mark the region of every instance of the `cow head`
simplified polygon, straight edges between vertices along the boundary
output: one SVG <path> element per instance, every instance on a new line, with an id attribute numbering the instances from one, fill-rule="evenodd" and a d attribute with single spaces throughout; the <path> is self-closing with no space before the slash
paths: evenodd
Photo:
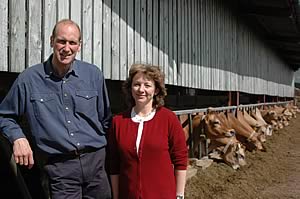
<path id="1" fill-rule="evenodd" d="M 242 165 L 246 165 L 245 158 L 245 147 L 237 140 L 235 135 L 235 131 L 229 127 L 225 117 L 222 116 L 222 113 L 217 113 L 213 111 L 208 110 L 207 114 L 203 116 L 200 125 L 203 129 L 208 138 L 212 141 L 209 146 L 209 151 L 217 151 L 220 155 L 224 162 L 231 166 L 235 169 L 239 168 Z"/>

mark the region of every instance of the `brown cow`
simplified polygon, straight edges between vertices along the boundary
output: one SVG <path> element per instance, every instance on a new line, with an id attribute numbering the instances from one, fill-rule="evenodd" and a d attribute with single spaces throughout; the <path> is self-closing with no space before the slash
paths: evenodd
<path id="1" fill-rule="evenodd" d="M 245 157 L 245 150 L 243 145 L 237 140 L 235 135 L 235 131 L 227 125 L 219 115 L 219 114 L 215 112 L 208 108 L 207 114 L 202 116 L 200 115 L 193 117 L 193 128 L 194 126 L 193 132 L 199 136 L 202 129 L 203 129 L 207 137 L 210 141 L 209 152 L 215 151 L 219 153 L 224 162 L 236 169 L 246 164 Z"/>
<path id="2" fill-rule="evenodd" d="M 246 110 L 243 110 L 243 114 L 244 118 L 246 121 L 257 133 L 262 134 L 265 136 L 271 136 L 273 130 L 271 125 L 267 124 L 264 122 L 257 120 L 249 114 L 248 114 Z M 263 141 L 263 136 L 260 136 L 260 141 L 264 142 L 265 140 L 265 137 L 264 140 Z"/>
<path id="3" fill-rule="evenodd" d="M 240 111 L 237 111 L 237 116 L 238 118 L 235 117 L 234 113 L 230 112 L 227 113 L 227 118 L 232 128 L 235 129 L 237 135 L 237 139 L 243 144 L 245 145 L 247 150 L 252 151 L 257 148 L 259 150 L 265 150 L 265 149 L 262 144 L 259 140 L 258 138 L 258 134 L 255 131 L 243 118 Z"/>
<path id="4" fill-rule="evenodd" d="M 278 115 L 274 110 L 268 109 L 263 109 L 265 110 L 261 110 L 260 112 L 263 118 L 268 124 L 272 125 L 272 128 L 276 131 L 283 127 L 278 121 Z"/>

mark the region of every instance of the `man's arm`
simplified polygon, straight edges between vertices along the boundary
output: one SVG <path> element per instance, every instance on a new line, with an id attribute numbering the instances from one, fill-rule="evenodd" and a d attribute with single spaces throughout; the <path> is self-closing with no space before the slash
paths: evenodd
<path id="1" fill-rule="evenodd" d="M 17 122 L 15 118 L 16 118 L 24 114 L 25 106 L 25 100 L 23 99 L 25 95 L 20 87 L 18 83 L 18 78 L 14 83 L 12 87 L 0 105 L 0 130 L 8 140 L 12 143 L 13 147 L 13 152 L 14 158 L 17 164 L 28 166 L 31 169 L 34 163 L 32 151 L 28 141 L 25 136 L 20 126 Z"/>

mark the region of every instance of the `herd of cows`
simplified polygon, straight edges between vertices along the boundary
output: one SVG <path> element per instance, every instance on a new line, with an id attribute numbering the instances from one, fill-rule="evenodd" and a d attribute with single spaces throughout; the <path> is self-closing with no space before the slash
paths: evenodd
<path id="1" fill-rule="evenodd" d="M 284 105 L 277 105 L 249 108 L 247 111 L 246 108 L 239 108 L 231 110 L 219 111 L 209 107 L 206 112 L 199 112 L 189 117 L 186 113 L 179 116 L 186 137 L 187 143 L 193 143 L 189 144 L 191 156 L 196 157 L 208 156 L 213 159 L 220 159 L 233 168 L 236 169 L 246 164 L 245 150 L 251 151 L 256 150 L 265 151 L 264 143 L 272 133 L 284 127 L 289 125 L 289 121 L 293 118 L 296 118 L 296 113 L 300 112 L 297 106 L 296 106 L 291 103 Z"/>

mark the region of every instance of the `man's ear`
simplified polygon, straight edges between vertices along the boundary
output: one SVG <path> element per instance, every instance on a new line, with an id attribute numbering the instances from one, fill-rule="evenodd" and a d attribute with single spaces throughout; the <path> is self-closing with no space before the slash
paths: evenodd
<path id="1" fill-rule="evenodd" d="M 54 44 L 54 39 L 52 35 L 50 38 L 50 47 L 53 48 Z"/>
<path id="2" fill-rule="evenodd" d="M 82 41 L 79 42 L 79 47 L 77 51 L 78 52 L 80 52 L 82 43 Z"/>

